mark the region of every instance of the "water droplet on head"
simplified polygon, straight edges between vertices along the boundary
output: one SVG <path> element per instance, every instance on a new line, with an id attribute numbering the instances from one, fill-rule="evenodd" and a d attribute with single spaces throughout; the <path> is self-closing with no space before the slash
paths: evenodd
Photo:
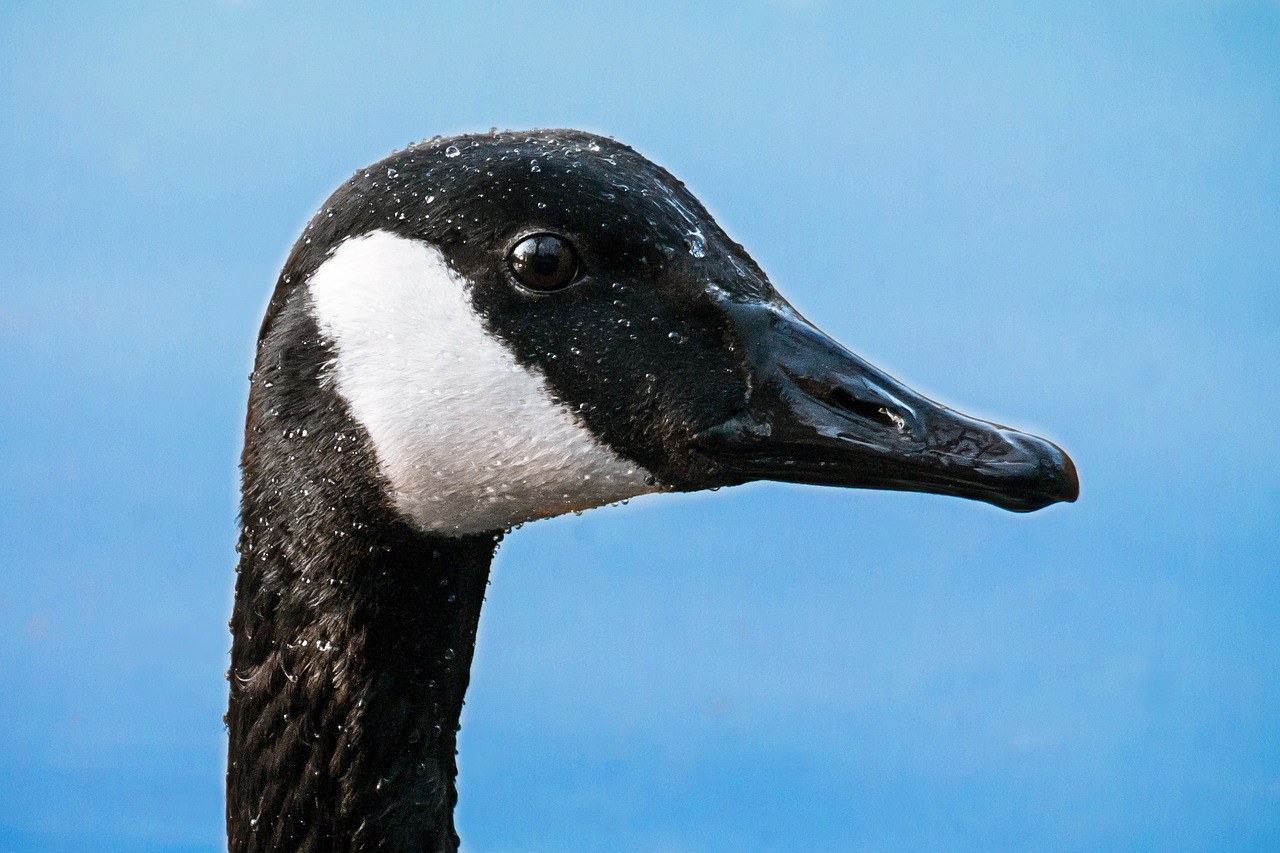
<path id="1" fill-rule="evenodd" d="M 686 241 L 688 245 L 689 254 L 696 258 L 704 258 L 706 243 L 705 238 L 699 230 L 694 230 L 686 233 Z"/>
<path id="2" fill-rule="evenodd" d="M 444 152 L 445 156 L 451 158 L 456 157 L 460 155 L 460 151 L 457 146 L 453 145 L 449 145 Z"/>

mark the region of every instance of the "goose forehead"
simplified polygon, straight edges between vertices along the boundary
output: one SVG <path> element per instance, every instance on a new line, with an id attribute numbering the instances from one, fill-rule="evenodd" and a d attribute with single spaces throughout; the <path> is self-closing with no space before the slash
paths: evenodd
<path id="1" fill-rule="evenodd" d="M 331 383 L 369 434 L 394 506 L 423 531 L 460 535 L 506 528 L 522 522 L 609 503 L 659 489 L 652 475 L 598 440 L 568 407 L 556 399 L 538 369 L 520 364 L 504 344 L 490 333 L 470 297 L 471 284 L 451 269 L 438 247 L 379 230 L 343 241 L 309 279 L 309 293 L 315 318 L 336 353 L 323 381 Z"/>
<path id="2" fill-rule="evenodd" d="M 643 279 L 689 295 L 710 281 L 739 298 L 768 298 L 773 292 L 763 272 L 676 177 L 633 150 L 614 141 L 577 132 L 543 131 L 431 140 L 403 150 L 358 171 L 331 195 L 306 227 L 305 240 L 295 247 L 294 281 L 304 282 L 335 247 L 352 236 L 377 228 L 447 248 L 451 265 L 468 276 L 478 275 L 467 261 L 490 262 L 487 256 L 534 230 L 559 233 L 573 240 L 595 273 L 620 280 Z"/>

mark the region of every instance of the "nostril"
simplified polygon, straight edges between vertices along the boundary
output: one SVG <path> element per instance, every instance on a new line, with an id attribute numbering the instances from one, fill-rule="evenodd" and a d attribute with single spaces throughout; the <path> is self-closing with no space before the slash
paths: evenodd
<path id="1" fill-rule="evenodd" d="M 898 412 L 888 407 L 880 407 L 879 412 L 886 416 L 891 422 L 894 428 L 901 432 L 906 432 L 907 427 L 905 418 Z"/>
<path id="2" fill-rule="evenodd" d="M 854 415 L 900 431 L 905 430 L 906 422 L 902 415 L 889 407 L 873 402 L 859 399 L 841 386 L 828 390 L 825 396 L 829 403 Z"/>

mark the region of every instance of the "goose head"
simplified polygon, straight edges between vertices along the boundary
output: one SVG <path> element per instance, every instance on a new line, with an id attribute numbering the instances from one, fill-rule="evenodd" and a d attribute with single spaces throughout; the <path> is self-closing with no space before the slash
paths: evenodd
<path id="1" fill-rule="evenodd" d="M 1079 484 L 1070 458 L 1047 440 L 958 413 L 920 395 L 835 342 L 788 304 L 742 246 L 731 239 L 678 179 L 623 144 L 578 131 L 540 131 L 442 139 L 407 149 L 363 171 L 337 192 L 308 226 L 282 277 L 282 291 L 304 286 L 307 304 L 334 353 L 321 381 L 332 385 L 370 436 L 388 500 L 425 533 L 467 535 L 659 491 L 693 491 L 762 480 L 953 494 L 1024 512 L 1076 498 Z"/>

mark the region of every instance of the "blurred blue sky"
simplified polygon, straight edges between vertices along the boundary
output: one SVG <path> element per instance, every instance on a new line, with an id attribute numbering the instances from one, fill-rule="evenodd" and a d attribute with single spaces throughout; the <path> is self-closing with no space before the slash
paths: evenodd
<path id="1" fill-rule="evenodd" d="M 468 851 L 1276 851 L 1280 842 L 1280 380 L 1280 4 L 1242 2 L 861 4 L 828 2 L 688 4 L 172 2 L 105 4 L 9 1 L 0 6 L 0 784 L 0 851 L 216 851 L 222 844 L 223 727 L 240 431 L 256 327 L 283 256 L 314 207 L 353 170 L 423 136 L 501 127 L 578 126 L 620 137 L 682 176 L 800 309 L 860 354 L 950 405 L 1054 437 L 1080 464 L 1083 499 L 1027 517 L 940 497 L 758 485 L 699 496 L 661 497 L 523 528 L 501 547 L 463 726 L 460 825 Z"/>

